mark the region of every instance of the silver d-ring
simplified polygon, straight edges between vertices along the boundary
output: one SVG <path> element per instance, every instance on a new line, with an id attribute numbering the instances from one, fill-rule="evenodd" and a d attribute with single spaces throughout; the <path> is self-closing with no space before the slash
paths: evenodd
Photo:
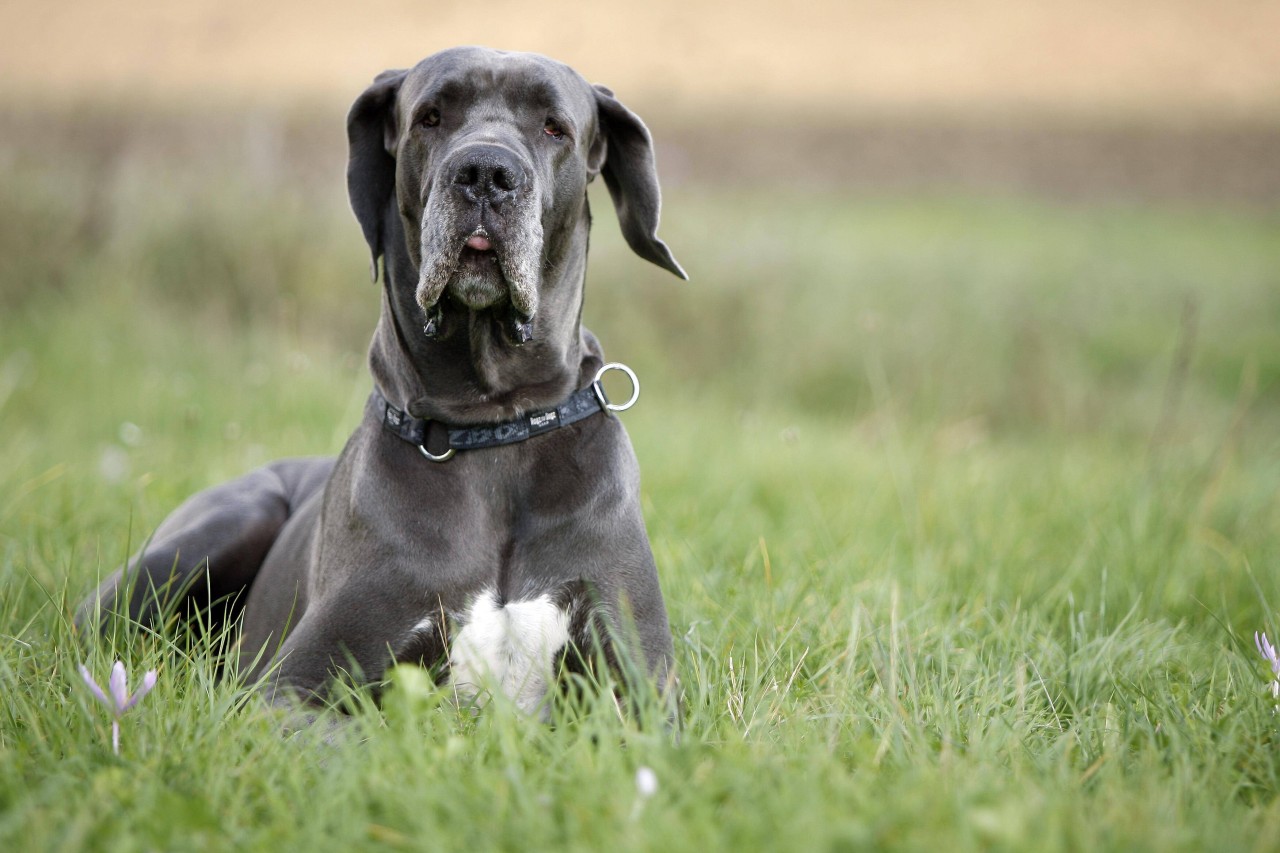
<path id="1" fill-rule="evenodd" d="M 456 452 L 456 448 L 449 448 L 445 453 L 438 455 L 433 454 L 426 449 L 425 445 L 419 445 L 418 448 L 422 454 L 430 461 L 440 463 L 445 462 L 452 458 Z"/>
<path id="2" fill-rule="evenodd" d="M 607 410 L 616 412 L 626 410 L 632 407 L 638 399 L 640 391 L 640 386 L 638 378 L 634 371 L 625 364 L 614 362 L 605 364 L 599 369 L 593 381 L 592 386 L 601 405 Z M 600 381 L 604 374 L 611 370 L 617 370 L 623 372 L 628 378 L 632 385 L 632 393 L 629 399 L 624 403 L 618 404 L 610 403 L 605 396 Z"/>

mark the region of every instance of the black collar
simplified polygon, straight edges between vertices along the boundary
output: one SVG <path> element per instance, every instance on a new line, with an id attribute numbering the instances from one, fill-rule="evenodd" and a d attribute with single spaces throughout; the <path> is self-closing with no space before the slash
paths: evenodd
<path id="1" fill-rule="evenodd" d="M 527 413 L 511 421 L 468 425 L 452 425 L 432 420 L 416 418 L 403 409 L 393 406 L 375 386 L 371 399 L 385 429 L 404 441 L 416 445 L 426 458 L 439 462 L 447 461 L 457 450 L 473 450 L 517 443 L 598 414 L 630 408 L 638 394 L 638 382 L 634 387 L 632 399 L 625 405 L 610 404 L 599 379 L 607 369 L 623 369 L 635 383 L 634 374 L 624 366 L 611 364 L 602 368 L 590 385 L 575 392 L 556 407 Z"/>

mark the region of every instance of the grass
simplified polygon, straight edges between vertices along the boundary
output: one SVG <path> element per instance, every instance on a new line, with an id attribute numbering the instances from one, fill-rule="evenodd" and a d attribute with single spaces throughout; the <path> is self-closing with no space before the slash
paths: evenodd
<path id="1" fill-rule="evenodd" d="M 1274 214 L 1107 205 L 1059 207 L 1021 199 L 958 197 L 867 198 L 686 186 L 668 195 L 663 233 L 695 279 L 681 286 L 630 257 L 599 197 L 586 322 L 646 383 L 640 405 L 625 416 L 645 474 L 644 505 L 671 615 L 685 697 L 681 741 L 589 702 L 549 728 L 496 707 L 472 719 L 405 671 L 379 709 L 357 692 L 347 725 L 282 733 L 282 723 L 240 688 L 216 679 L 217 644 L 144 634 L 88 645 L 69 628 L 70 608 L 187 494 L 281 455 L 335 452 L 353 425 L 369 386 L 361 352 L 376 309 L 359 236 L 338 194 L 289 183 L 268 194 L 224 174 L 195 175 L 161 158 L 142 174 L 43 164 L 21 151 L 9 158 L 0 210 L 0 425 L 6 446 L 0 474 L 0 849 L 868 849 L 1275 849 L 1280 842 L 1277 718 L 1251 632 L 1277 629 L 1280 555 L 1280 248 Z M 157 689 L 125 719 L 120 757 L 111 755 L 109 719 L 78 684 L 82 660 L 102 679 L 114 658 L 161 672 Z M 653 769 L 660 788 L 645 800 L 634 784 L 638 767 Z"/>

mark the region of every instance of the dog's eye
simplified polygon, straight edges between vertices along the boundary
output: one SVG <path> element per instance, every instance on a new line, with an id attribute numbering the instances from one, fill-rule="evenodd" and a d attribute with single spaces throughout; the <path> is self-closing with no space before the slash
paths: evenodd
<path id="1" fill-rule="evenodd" d="M 563 140 L 566 134 L 562 127 L 555 119 L 548 117 L 545 122 L 544 129 L 545 134 L 550 137 L 557 140 Z"/>
<path id="2" fill-rule="evenodd" d="M 420 124 L 425 127 L 434 127 L 439 125 L 441 117 L 439 109 L 433 107 L 429 109 L 423 114 L 419 120 Z"/>

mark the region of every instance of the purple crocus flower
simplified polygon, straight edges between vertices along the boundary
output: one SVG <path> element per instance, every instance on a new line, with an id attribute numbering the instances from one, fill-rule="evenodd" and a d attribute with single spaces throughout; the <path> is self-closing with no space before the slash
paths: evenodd
<path id="1" fill-rule="evenodd" d="M 109 682 L 109 696 L 96 682 L 87 668 L 83 664 L 79 666 L 79 671 L 86 685 L 96 698 L 106 706 L 112 715 L 112 744 L 114 754 L 119 754 L 119 722 L 123 715 L 137 704 L 156 685 L 157 673 L 154 669 L 145 673 L 142 685 L 130 696 L 128 692 L 126 671 L 123 662 L 117 660 L 113 666 Z"/>
<path id="2" fill-rule="evenodd" d="M 1262 656 L 1270 663 L 1272 671 L 1274 677 L 1271 686 L 1273 697 L 1280 698 L 1280 657 L 1278 657 L 1276 648 L 1269 642 L 1265 632 L 1260 634 L 1255 631 L 1255 644 Z"/>

